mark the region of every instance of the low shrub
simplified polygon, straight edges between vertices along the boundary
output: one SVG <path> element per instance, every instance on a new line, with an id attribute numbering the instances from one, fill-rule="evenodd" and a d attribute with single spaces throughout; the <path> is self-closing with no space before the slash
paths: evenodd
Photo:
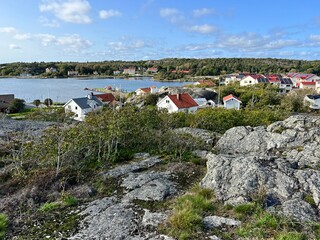
<path id="1" fill-rule="evenodd" d="M 191 192 L 182 196 L 178 198 L 174 206 L 174 211 L 170 218 L 166 227 L 166 232 L 170 235 L 175 237 L 181 240 L 188 239 L 193 239 L 199 231 L 203 228 L 202 224 L 202 220 L 205 213 L 209 211 L 213 212 L 215 208 L 213 204 L 213 194 L 211 190 L 205 189 L 201 189 L 200 187 L 196 187 L 192 189 L 191 188 Z"/>
<path id="2" fill-rule="evenodd" d="M 70 195 L 65 195 L 67 196 L 63 196 L 63 202 L 65 206 L 74 206 L 78 205 L 78 199 Z"/>
<path id="3" fill-rule="evenodd" d="M 280 233 L 276 238 L 276 240 L 306 240 L 308 239 L 306 235 L 302 233 L 294 232 L 283 232 L 285 233 Z"/>
<path id="4" fill-rule="evenodd" d="M 4 214 L 0 214 L 0 238 L 1 240 L 5 238 L 4 237 L 6 233 L 8 226 L 8 219 L 6 215 Z"/>
<path id="5" fill-rule="evenodd" d="M 48 203 L 48 202 L 46 203 L 39 208 L 40 211 L 43 212 L 49 212 L 54 210 L 60 207 L 61 205 L 62 204 L 58 202 L 54 202 Z"/>

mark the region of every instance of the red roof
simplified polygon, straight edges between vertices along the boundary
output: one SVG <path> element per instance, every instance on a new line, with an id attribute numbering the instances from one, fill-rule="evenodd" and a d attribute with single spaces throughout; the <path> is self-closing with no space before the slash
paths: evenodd
<path id="1" fill-rule="evenodd" d="M 302 82 L 299 84 L 308 85 L 315 85 L 317 83 L 315 82 Z"/>
<path id="2" fill-rule="evenodd" d="M 137 90 L 141 89 L 140 90 L 146 93 L 151 92 L 151 87 L 147 87 L 149 88 L 140 88 Z"/>
<path id="3" fill-rule="evenodd" d="M 158 68 L 154 67 L 151 67 L 146 70 L 148 71 L 158 71 Z"/>
<path id="4" fill-rule="evenodd" d="M 279 83 L 282 82 L 278 79 L 270 78 L 267 80 L 271 83 Z"/>
<path id="5" fill-rule="evenodd" d="M 95 96 L 103 102 L 107 102 L 109 103 L 115 101 L 115 98 L 113 94 L 111 93 L 105 93 L 103 94 L 97 94 L 93 95 Z"/>
<path id="6" fill-rule="evenodd" d="M 200 84 L 204 84 L 210 86 L 214 86 L 215 84 L 210 80 L 198 80 L 200 81 L 196 81 Z"/>
<path id="7" fill-rule="evenodd" d="M 240 102 L 241 102 L 239 99 L 232 94 L 230 94 L 228 95 L 223 98 L 223 102 L 225 102 L 231 99 L 235 99 Z"/>
<path id="8" fill-rule="evenodd" d="M 264 76 L 260 74 L 254 74 L 248 73 L 244 73 L 245 78 L 246 77 L 250 76 L 255 79 L 260 78 L 264 78 Z"/>
<path id="9" fill-rule="evenodd" d="M 168 96 L 175 105 L 180 109 L 185 108 L 189 108 L 198 106 L 198 105 L 191 96 L 187 93 L 181 93 L 183 94 L 168 95 Z"/>

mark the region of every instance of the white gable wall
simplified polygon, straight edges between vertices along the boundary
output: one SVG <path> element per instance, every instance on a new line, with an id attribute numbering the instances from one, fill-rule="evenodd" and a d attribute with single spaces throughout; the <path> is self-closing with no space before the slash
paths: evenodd
<path id="1" fill-rule="evenodd" d="M 241 80 L 240 81 L 240 86 L 246 86 L 253 85 L 257 83 L 256 79 L 252 78 L 254 77 L 248 76 L 246 77 Z"/>
<path id="2" fill-rule="evenodd" d="M 225 102 L 224 103 L 224 107 L 227 109 L 234 109 L 239 110 L 240 108 L 240 102 L 232 98 L 233 99 L 230 99 Z"/>
<path id="3" fill-rule="evenodd" d="M 168 113 L 178 112 L 179 111 L 178 107 L 172 102 L 172 100 L 167 96 L 165 97 L 157 103 L 158 110 L 159 109 L 167 109 L 168 111 Z"/>

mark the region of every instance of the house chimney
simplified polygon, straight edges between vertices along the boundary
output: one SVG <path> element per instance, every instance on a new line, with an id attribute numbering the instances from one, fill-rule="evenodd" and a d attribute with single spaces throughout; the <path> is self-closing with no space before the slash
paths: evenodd
<path id="1" fill-rule="evenodd" d="M 176 97 L 177 95 L 177 100 L 180 100 L 180 94 L 178 92 L 177 94 Z"/>
<path id="2" fill-rule="evenodd" d="M 92 99 L 93 96 L 93 92 L 90 92 L 92 93 L 88 94 L 87 98 L 90 99 Z"/>

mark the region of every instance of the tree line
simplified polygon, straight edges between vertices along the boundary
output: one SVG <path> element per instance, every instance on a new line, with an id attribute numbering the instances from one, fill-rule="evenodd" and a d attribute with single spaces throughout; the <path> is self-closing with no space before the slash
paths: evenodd
<path id="1" fill-rule="evenodd" d="M 211 58 L 207 59 L 177 58 L 171 58 L 169 59 L 143 61 L 114 61 L 92 62 L 34 62 L 30 63 L 20 62 L 4 64 L 0 64 L 0 76 L 18 76 L 22 74 L 30 74 L 34 76 L 49 77 L 68 77 L 68 71 L 76 71 L 81 75 L 90 75 L 94 74 L 99 75 L 113 76 L 115 71 L 121 71 L 125 68 L 131 67 L 135 67 L 138 74 L 145 74 L 148 67 L 154 67 L 158 68 L 158 72 L 154 77 L 160 80 L 165 79 L 179 79 L 188 76 L 213 76 L 222 75 L 239 72 L 258 73 L 266 74 L 275 73 L 299 72 L 310 73 L 320 75 L 320 61 L 310 61 L 302 60 L 282 59 L 264 58 L 259 59 L 251 58 Z M 46 68 L 56 68 L 57 71 L 46 73 Z"/>

